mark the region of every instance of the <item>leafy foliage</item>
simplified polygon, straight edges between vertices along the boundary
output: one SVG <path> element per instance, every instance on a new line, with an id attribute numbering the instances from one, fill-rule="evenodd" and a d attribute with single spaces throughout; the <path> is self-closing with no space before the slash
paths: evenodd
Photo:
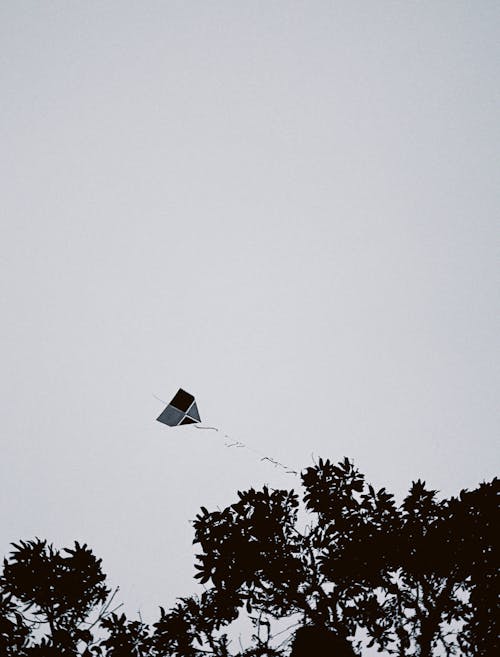
<path id="1" fill-rule="evenodd" d="M 88 547 L 75 542 L 74 547 L 59 551 L 45 541 L 37 539 L 14 544 L 10 559 L 5 559 L 0 584 L 11 605 L 16 601 L 18 627 L 23 626 L 24 644 L 17 649 L 25 648 L 29 655 L 41 654 L 79 655 L 79 644 L 90 644 L 93 636 L 84 626 L 84 621 L 97 606 L 105 603 L 109 593 L 104 583 L 105 577 L 101 569 L 101 561 L 96 558 Z M 25 645 L 30 630 L 48 626 L 48 632 L 37 647 Z"/>
<path id="2" fill-rule="evenodd" d="M 30 630 L 11 595 L 0 592 L 0 654 L 6 657 L 13 657 L 21 653 L 26 646 Z"/>
<path id="3" fill-rule="evenodd" d="M 145 624 L 139 621 L 128 621 L 124 614 L 118 615 L 112 612 L 109 616 L 105 616 L 101 621 L 101 627 L 108 631 L 108 636 L 99 644 L 99 655 L 102 648 L 107 657 L 147 657 L 150 653 L 152 646 L 152 640 L 150 634 L 149 627 Z"/>
<path id="4" fill-rule="evenodd" d="M 493 602 L 497 593 L 498 545 L 492 529 L 497 512 L 498 479 L 472 493 L 462 492 L 460 498 L 438 501 L 436 493 L 419 480 L 414 482 L 399 508 L 391 494 L 383 488 L 376 491 L 347 458 L 337 464 L 320 459 L 317 465 L 307 468 L 302 475 L 305 507 L 314 519 L 302 532 L 297 529 L 298 500 L 293 492 L 267 490 L 238 493 L 239 501 L 223 510 L 210 513 L 204 508 L 195 521 L 195 540 L 203 550 L 197 559 L 198 578 L 221 594 L 230 591 L 247 609 L 272 618 L 301 615 L 303 622 L 333 630 L 337 636 L 356 642 L 361 633 L 368 637 L 366 644 L 391 654 L 429 656 L 440 650 L 447 654 L 462 649 L 463 654 L 488 654 L 478 651 L 481 645 L 490 651 L 497 628 Z"/>
<path id="5" fill-rule="evenodd" d="M 224 509 L 211 512 L 202 507 L 194 522 L 194 542 L 201 549 L 196 559 L 196 578 L 206 588 L 200 595 L 182 598 L 169 611 L 160 608 L 160 618 L 150 627 L 140 620 L 130 620 L 112 608 L 114 596 L 106 586 L 100 561 L 85 544 L 59 550 L 42 540 L 20 541 L 4 561 L 0 584 L 0 655 L 9 657 L 282 657 L 290 654 L 290 629 L 283 634 L 272 629 L 284 618 L 305 630 L 298 633 L 292 652 L 293 657 L 320 650 L 314 646 L 335 646 L 334 653 L 349 655 L 371 645 L 388 655 L 430 657 L 437 654 L 489 657 L 499 654 L 497 609 L 499 540 L 497 531 L 499 479 L 481 485 L 476 489 L 442 501 L 420 480 L 414 482 L 400 506 L 384 488 L 375 490 L 347 458 L 336 464 L 324 459 L 302 472 L 304 512 L 309 515 L 306 526 L 299 515 L 300 499 L 295 491 L 264 489 L 238 492 L 238 500 Z M 250 647 L 236 649 L 230 638 L 230 624 L 246 614 L 254 628 Z"/>

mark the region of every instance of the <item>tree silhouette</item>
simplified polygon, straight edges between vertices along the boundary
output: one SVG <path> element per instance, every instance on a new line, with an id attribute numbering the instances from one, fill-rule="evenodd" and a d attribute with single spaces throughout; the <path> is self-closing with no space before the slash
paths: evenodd
<path id="1" fill-rule="evenodd" d="M 39 539 L 18 542 L 4 562 L 0 585 L 0 655 L 7 657 L 217 657 L 344 657 L 361 654 L 364 646 L 374 646 L 387 655 L 426 657 L 452 654 L 475 657 L 499 655 L 497 609 L 498 591 L 498 478 L 443 501 L 421 481 L 415 481 L 399 506 L 386 489 L 375 490 L 347 458 L 336 464 L 324 459 L 302 473 L 303 494 L 302 507 L 296 491 L 264 489 L 239 492 L 237 500 L 224 509 L 211 512 L 202 507 L 194 522 L 194 543 L 199 546 L 194 575 L 206 588 L 200 595 L 182 598 L 170 610 L 160 609 L 160 618 L 151 626 L 115 613 L 114 596 L 106 586 L 100 562 L 85 544 L 59 550 Z M 249 646 L 236 648 L 231 640 L 231 623 L 245 615 L 253 622 L 253 635 Z M 288 618 L 291 625 L 285 632 L 278 624 Z"/>
<path id="2" fill-rule="evenodd" d="M 99 655 L 104 654 L 108 657 L 146 657 L 151 653 L 153 645 L 148 626 L 141 621 L 129 621 L 122 613 L 119 617 L 116 613 L 112 613 L 103 617 L 100 622 L 102 628 L 108 631 L 108 636 L 100 642 L 99 647 L 94 651 Z"/>
<path id="3" fill-rule="evenodd" d="M 321 460 L 302 474 L 305 507 L 312 515 L 312 521 L 302 532 L 297 529 L 298 496 L 287 491 L 252 490 L 238 494 L 239 500 L 222 511 L 209 512 L 204 508 L 195 520 L 195 540 L 203 550 L 197 559 L 198 578 L 205 583 L 211 582 L 212 590 L 236 600 L 249 611 L 277 618 L 299 614 L 303 623 L 335 631 L 336 636 L 356 642 L 361 633 L 368 637 L 367 644 L 394 654 L 427 657 L 440 650 L 447 654 L 460 647 L 465 654 L 489 655 L 495 651 L 497 630 L 494 601 L 497 593 L 498 540 L 493 529 L 498 512 L 498 478 L 470 493 L 463 490 L 459 498 L 437 501 L 436 491 L 426 489 L 424 482 L 415 482 L 400 507 L 385 489 L 375 490 L 348 459 L 336 464 Z"/>
<path id="4" fill-rule="evenodd" d="M 319 657 L 323 655 L 333 655 L 336 657 L 356 657 L 348 642 L 338 637 L 330 631 L 322 627 L 308 626 L 297 629 L 295 634 L 290 657 L 308 657 L 312 655 Z"/>

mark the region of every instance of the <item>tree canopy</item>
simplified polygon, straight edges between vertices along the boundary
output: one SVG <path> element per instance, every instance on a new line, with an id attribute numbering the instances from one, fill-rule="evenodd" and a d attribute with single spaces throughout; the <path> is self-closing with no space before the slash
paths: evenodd
<path id="1" fill-rule="evenodd" d="M 222 510 L 201 509 L 194 521 L 194 542 L 199 548 L 194 575 L 205 588 L 199 595 L 182 598 L 169 610 L 160 608 L 159 619 L 151 626 L 117 612 L 115 594 L 107 588 L 101 562 L 85 544 L 59 550 L 41 539 L 18 541 L 5 559 L 0 580 L 0 655 L 22 657 L 270 657 L 301 656 L 309 645 L 331 646 L 310 652 L 338 655 L 363 654 L 363 648 L 375 647 L 386 655 L 425 657 L 452 655 L 488 657 L 499 654 L 497 609 L 498 591 L 498 478 L 445 500 L 419 480 L 414 482 L 400 504 L 384 488 L 376 490 L 347 458 L 336 464 L 322 460 L 302 472 L 301 480 L 303 488 L 302 501 L 295 490 L 253 489 L 237 493 L 237 500 Z M 245 614 L 253 624 L 253 638 L 245 648 L 231 640 L 231 623 Z M 282 632 L 283 619 L 289 619 L 289 628 Z M 302 628 L 292 644 L 295 629 Z"/>

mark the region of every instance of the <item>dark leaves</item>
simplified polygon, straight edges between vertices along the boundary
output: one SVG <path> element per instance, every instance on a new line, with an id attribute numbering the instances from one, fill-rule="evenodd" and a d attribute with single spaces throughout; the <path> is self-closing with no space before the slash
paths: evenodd
<path id="1" fill-rule="evenodd" d="M 104 584 L 105 577 L 101 569 L 101 560 L 96 559 L 89 548 L 76 542 L 73 549 L 56 550 L 45 541 L 35 540 L 15 544 L 9 560 L 4 560 L 4 569 L 0 584 L 5 591 L 19 600 L 26 611 L 31 610 L 35 614 L 49 622 L 49 617 L 68 620 L 70 616 L 75 620 L 83 620 L 92 608 L 106 600 L 109 591 Z"/>
<path id="2" fill-rule="evenodd" d="M 366 636 L 366 644 L 395 655 L 449 653 L 457 652 L 484 657 L 500 653 L 495 637 L 499 635 L 497 618 L 499 545 L 498 500 L 500 489 L 498 478 L 449 499 L 439 499 L 436 492 L 417 479 L 399 507 L 386 488 L 374 488 L 347 458 L 336 464 L 320 459 L 317 465 L 303 471 L 305 510 L 309 512 L 308 524 L 299 513 L 299 500 L 293 491 L 268 489 L 239 491 L 235 502 L 224 509 L 211 512 L 202 506 L 194 522 L 194 543 L 199 546 L 195 578 L 208 586 L 202 595 L 182 598 L 169 610 L 163 610 L 153 628 L 113 611 L 100 562 L 85 544 L 59 550 L 39 539 L 17 542 L 4 564 L 0 584 L 0 655 L 7 657 L 146 657 L 275 657 L 288 654 L 289 648 L 272 647 L 270 620 L 300 614 L 303 624 L 334 630 L 343 646 L 350 636 Z M 251 647 L 235 654 L 225 630 L 243 612 L 249 615 L 255 628 Z"/>

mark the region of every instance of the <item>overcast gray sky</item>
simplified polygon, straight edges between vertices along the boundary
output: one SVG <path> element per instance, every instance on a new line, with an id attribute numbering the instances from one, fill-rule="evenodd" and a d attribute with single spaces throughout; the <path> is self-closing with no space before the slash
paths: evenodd
<path id="1" fill-rule="evenodd" d="M 128 609 L 153 617 L 158 606 L 194 591 L 190 520 L 202 505 L 212 508 L 233 502 L 236 490 L 268 483 L 274 487 L 294 485 L 296 481 L 242 450 L 224 448 L 215 434 L 188 428 L 172 430 L 154 421 L 163 406 L 151 394 L 167 399 L 181 386 L 196 394 L 202 419 L 260 450 L 299 468 L 311 465 L 311 454 L 335 459 L 350 456 L 373 483 L 401 495 L 418 476 L 447 495 L 498 474 L 498 282 L 499 4 L 493 1 L 356 2 L 119 1 L 0 3 L 1 141 L 1 384 L 2 418 L 0 546 L 4 555 L 11 541 L 39 536 L 66 546 L 76 538 L 94 547 Z"/>

